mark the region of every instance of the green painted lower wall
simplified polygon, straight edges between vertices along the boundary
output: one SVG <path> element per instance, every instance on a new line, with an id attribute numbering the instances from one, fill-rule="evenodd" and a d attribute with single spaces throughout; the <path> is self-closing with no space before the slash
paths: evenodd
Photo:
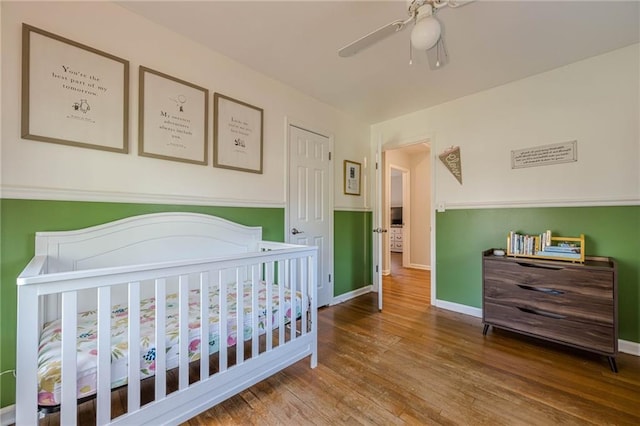
<path id="1" fill-rule="evenodd" d="M 619 338 L 640 343 L 640 206 L 616 207 L 525 208 L 451 210 L 436 214 L 436 259 L 437 299 L 475 307 L 481 308 L 481 251 L 490 248 L 504 248 L 509 230 L 527 233 L 539 233 L 550 228 L 555 235 L 568 236 L 585 234 L 586 255 L 611 256 L 618 263 L 618 284 Z"/>
<path id="2" fill-rule="evenodd" d="M 284 229 L 284 208 L 207 207 L 203 206 L 79 202 L 21 200 L 2 199 L 0 209 L 0 254 L 1 258 L 0 305 L 0 372 L 15 368 L 16 316 L 16 278 L 34 254 L 34 239 L 36 231 L 51 231 L 77 229 L 137 215 L 160 212 L 177 211 L 211 214 L 249 226 L 263 226 L 263 239 L 274 241 L 283 241 Z M 11 374 L 6 374 L 0 377 L 0 407 L 14 404 L 15 394 L 15 380 Z"/>
<path id="3" fill-rule="evenodd" d="M 372 283 L 372 212 L 334 211 L 334 269 L 335 273 L 334 288 L 334 297 L 356 290 Z"/>

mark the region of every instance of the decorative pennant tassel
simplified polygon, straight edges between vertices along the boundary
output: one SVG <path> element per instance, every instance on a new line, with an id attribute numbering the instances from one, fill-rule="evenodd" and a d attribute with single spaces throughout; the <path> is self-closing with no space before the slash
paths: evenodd
<path id="1" fill-rule="evenodd" d="M 438 156 L 439 158 L 451 173 L 459 182 L 462 186 L 462 174 L 461 163 L 460 146 L 456 147 L 452 147 L 448 149 Z"/>

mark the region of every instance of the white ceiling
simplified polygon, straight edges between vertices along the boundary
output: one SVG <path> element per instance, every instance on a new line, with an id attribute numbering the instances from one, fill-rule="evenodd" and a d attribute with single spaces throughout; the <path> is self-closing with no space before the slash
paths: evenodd
<path id="1" fill-rule="evenodd" d="M 443 8 L 437 13 L 445 29 L 450 64 L 434 72 L 424 63 L 410 66 L 408 62 L 410 27 L 349 58 L 338 58 L 337 50 L 352 41 L 389 22 L 406 17 L 406 1 L 391 1 L 162 1 L 120 2 L 122 6 L 233 59 L 369 123 L 375 123 L 549 70 L 640 41 L 640 1 L 486 1 L 480 0 L 457 9 Z"/>

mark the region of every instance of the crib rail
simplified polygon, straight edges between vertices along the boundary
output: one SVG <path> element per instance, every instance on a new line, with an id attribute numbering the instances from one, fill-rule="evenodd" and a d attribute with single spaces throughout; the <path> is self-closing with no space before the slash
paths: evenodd
<path id="1" fill-rule="evenodd" d="M 54 273 L 47 273 L 47 256 L 36 256 L 18 278 L 18 321 L 16 419 L 18 425 L 36 424 L 38 420 L 38 349 L 43 313 L 37 308 L 47 303 L 47 296 L 60 296 L 61 340 L 61 379 L 60 424 L 77 424 L 78 400 L 77 377 L 77 329 L 78 295 L 85 290 L 96 291 L 97 339 L 96 424 L 120 424 L 171 423 L 183 421 L 246 388 L 298 360 L 310 355 L 312 368 L 317 364 L 317 322 L 316 281 L 317 247 L 264 242 L 258 246 L 265 251 L 222 257 Z M 112 376 L 111 353 L 111 315 L 114 289 L 126 285 L 128 314 L 127 354 L 129 362 L 127 374 L 127 406 L 125 414 L 113 419 L 111 403 Z M 153 401 L 142 405 L 140 398 L 141 372 L 139 362 L 141 347 L 141 327 L 140 310 L 142 289 L 152 285 L 155 302 L 155 372 Z M 167 389 L 166 305 L 169 281 L 178 281 L 178 390 L 170 393 Z M 218 363 L 210 372 L 209 303 L 216 287 L 220 313 Z M 189 294 L 195 288 L 198 292 L 200 343 L 198 348 L 189 348 Z M 238 307 L 233 325 L 236 330 L 235 361 L 228 366 L 229 346 L 226 342 L 229 333 L 227 313 L 229 306 L 227 296 L 233 284 L 228 278 L 235 274 L 235 288 L 230 299 Z M 263 343 L 261 343 L 258 287 L 263 282 L 267 296 Z M 290 292 L 291 314 L 287 318 L 284 305 L 286 291 Z M 277 317 L 273 318 L 274 296 L 280 301 Z M 245 305 L 245 283 L 250 290 L 250 305 Z M 189 376 L 195 364 L 200 372 L 195 380 Z M 251 334 L 245 337 L 245 324 L 250 321 Z M 190 351 L 199 358 L 199 363 L 190 359 Z M 245 354 L 245 339 L 250 348 L 250 354 Z M 295 320 L 299 310 L 300 322 Z"/>

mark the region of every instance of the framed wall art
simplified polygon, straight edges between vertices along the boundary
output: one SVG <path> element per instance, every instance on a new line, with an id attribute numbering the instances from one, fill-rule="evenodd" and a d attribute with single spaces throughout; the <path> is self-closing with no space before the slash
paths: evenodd
<path id="1" fill-rule="evenodd" d="M 344 160 L 344 194 L 351 195 L 360 195 L 361 179 L 361 165 L 360 163 L 347 160 Z"/>
<path id="2" fill-rule="evenodd" d="M 214 99 L 214 166 L 217 167 L 262 174 L 263 170 L 263 109 L 215 92 Z"/>
<path id="3" fill-rule="evenodd" d="M 22 87 L 21 136 L 25 139 L 125 153 L 128 149 L 129 62 L 115 56 L 37 28 L 23 23 L 22 28 Z"/>
<path id="4" fill-rule="evenodd" d="M 148 68 L 140 65 L 139 81 L 139 155 L 148 157 L 206 165 L 208 161 L 207 149 L 208 127 L 208 103 L 209 91 L 196 85 Z"/>

